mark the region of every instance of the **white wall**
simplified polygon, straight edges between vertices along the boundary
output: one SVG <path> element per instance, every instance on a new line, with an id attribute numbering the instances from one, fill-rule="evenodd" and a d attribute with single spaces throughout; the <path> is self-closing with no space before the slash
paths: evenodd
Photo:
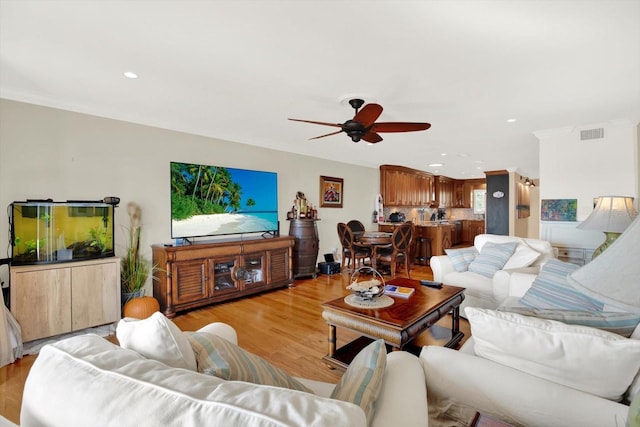
<path id="1" fill-rule="evenodd" d="M 374 197 L 379 191 L 379 169 L 362 167 L 151 127 L 1 99 L 0 104 L 0 206 L 6 208 L 14 200 L 51 198 L 56 201 L 75 200 L 100 200 L 107 195 L 121 197 L 120 207 L 116 209 L 116 255 L 123 255 L 126 240 L 124 231 L 128 224 L 126 205 L 131 200 L 141 205 L 143 214 L 142 245 L 149 260 L 151 255 L 150 244 L 170 242 L 169 161 L 175 161 L 272 171 L 278 172 L 279 211 L 281 234 L 288 235 L 289 225 L 285 218 L 297 191 L 304 192 L 309 202 L 318 205 L 320 175 L 344 178 L 344 208 L 319 208 L 318 228 L 320 243 L 319 257 L 339 246 L 336 228 L 337 222 L 358 219 L 369 229 L 377 228 L 371 221 Z M 0 257 L 9 256 L 8 220 L 5 208 L 0 215 L 0 248 L 8 248 Z"/>
<path id="2" fill-rule="evenodd" d="M 535 132 L 540 141 L 540 199 L 577 199 L 577 222 L 558 224 L 547 222 L 541 223 L 541 237 L 564 244 L 594 248 L 604 240 L 604 234 L 574 229 L 577 224 L 587 218 L 593 209 L 593 199 L 598 196 L 611 195 L 631 196 L 635 198 L 636 209 L 638 205 L 638 132 L 636 124 L 626 121 L 612 121 L 581 126 Z M 580 130 L 604 127 L 604 138 L 580 141 Z"/>

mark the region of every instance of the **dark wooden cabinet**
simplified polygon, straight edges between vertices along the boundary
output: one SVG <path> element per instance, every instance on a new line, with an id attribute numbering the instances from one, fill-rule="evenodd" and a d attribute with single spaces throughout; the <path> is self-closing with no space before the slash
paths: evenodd
<path id="1" fill-rule="evenodd" d="M 486 179 L 469 179 L 467 180 L 453 180 L 453 198 L 451 207 L 460 208 L 473 208 L 473 191 L 477 189 L 486 189 Z"/>
<path id="2" fill-rule="evenodd" d="M 436 180 L 436 192 L 437 196 L 436 199 L 440 208 L 447 208 L 454 207 L 454 180 L 445 176 L 438 176 Z"/>
<path id="3" fill-rule="evenodd" d="M 430 206 L 435 201 L 440 208 L 471 208 L 473 189 L 486 188 L 485 179 L 456 180 L 445 176 L 435 176 L 430 173 L 396 165 L 380 165 L 380 191 L 383 197 L 384 205 L 389 207 L 402 206 L 416 206 L 421 207 Z"/>
<path id="4" fill-rule="evenodd" d="M 463 220 L 463 229 L 462 238 L 463 242 L 468 243 L 473 243 L 476 235 L 483 234 L 485 233 L 485 224 L 483 220 Z"/>
<path id="5" fill-rule="evenodd" d="M 431 249 L 431 256 L 444 255 L 445 253 L 445 249 L 451 248 L 452 244 L 452 235 L 454 226 L 451 224 L 440 224 L 432 226 L 417 226 L 419 229 L 420 236 L 430 239 Z"/>
<path id="6" fill-rule="evenodd" d="M 380 191 L 383 197 L 384 206 L 428 206 L 431 201 L 435 199 L 434 177 L 429 173 L 401 166 L 389 165 L 380 165 Z"/>
<path id="7" fill-rule="evenodd" d="M 235 239 L 209 243 L 197 243 L 192 245 L 174 246 L 152 245 L 153 263 L 159 268 L 154 283 L 154 297 L 159 301 L 162 312 L 168 317 L 174 317 L 177 312 L 289 285 L 293 284 L 292 265 L 292 248 L 295 240 L 289 236 L 263 239 L 241 240 Z"/>

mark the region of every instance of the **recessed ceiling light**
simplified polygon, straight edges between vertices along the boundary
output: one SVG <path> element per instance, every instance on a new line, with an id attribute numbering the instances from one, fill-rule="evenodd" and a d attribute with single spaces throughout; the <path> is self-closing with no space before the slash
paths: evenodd
<path id="1" fill-rule="evenodd" d="M 430 167 L 440 167 L 444 165 L 443 163 L 432 163 L 427 165 Z"/>
<path id="2" fill-rule="evenodd" d="M 512 123 L 517 121 L 517 119 L 513 118 L 509 119 L 507 119 L 508 124 L 509 123 Z"/>
<path id="3" fill-rule="evenodd" d="M 448 153 L 445 152 L 441 153 L 441 156 L 447 156 L 447 154 Z"/>
<path id="4" fill-rule="evenodd" d="M 137 79 L 138 77 L 138 75 L 136 73 L 129 71 L 123 73 L 125 77 L 129 78 L 130 79 Z"/>

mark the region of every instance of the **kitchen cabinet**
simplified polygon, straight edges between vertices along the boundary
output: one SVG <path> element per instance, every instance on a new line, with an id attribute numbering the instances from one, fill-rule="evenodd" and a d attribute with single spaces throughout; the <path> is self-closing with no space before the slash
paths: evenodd
<path id="1" fill-rule="evenodd" d="M 454 180 L 450 178 L 443 176 L 438 176 L 436 179 L 436 199 L 438 203 L 438 208 L 449 208 L 454 207 Z"/>
<path id="2" fill-rule="evenodd" d="M 453 186 L 453 207 L 460 208 L 469 208 L 470 206 L 468 202 L 469 197 L 465 197 L 466 188 L 466 184 L 464 180 L 455 180 Z"/>
<path id="3" fill-rule="evenodd" d="M 477 189 L 486 189 L 486 183 L 485 179 L 471 179 L 467 180 L 455 180 L 453 184 L 453 207 L 458 208 L 473 208 L 473 191 Z"/>
<path id="4" fill-rule="evenodd" d="M 483 220 L 462 220 L 463 229 L 462 234 L 463 236 L 462 241 L 468 243 L 473 243 L 476 235 L 483 234 L 485 233 L 485 224 Z"/>
<path id="5" fill-rule="evenodd" d="M 159 267 L 154 284 L 154 297 L 159 300 L 161 311 L 169 318 L 174 317 L 177 312 L 285 286 L 293 284 L 292 263 L 292 249 L 295 241 L 293 237 L 277 237 L 273 238 L 245 240 L 233 239 L 210 243 L 198 243 L 191 245 L 172 246 L 152 245 L 153 263 Z"/>
<path id="6" fill-rule="evenodd" d="M 383 198 L 383 202 L 385 206 L 427 206 L 435 198 L 434 185 L 434 177 L 429 173 L 401 166 L 389 165 L 380 165 L 380 191 Z"/>
<path id="7" fill-rule="evenodd" d="M 102 259 L 64 263 L 41 265 L 11 266 L 11 311 L 20 325 L 24 342 L 84 329 L 90 327 L 111 323 L 119 320 L 121 311 L 120 296 L 120 258 L 111 257 Z"/>
<path id="8" fill-rule="evenodd" d="M 445 253 L 445 249 L 452 248 L 452 236 L 454 225 L 442 223 L 441 224 L 426 226 L 420 226 L 420 235 L 429 238 L 431 241 L 431 256 L 444 255 Z"/>

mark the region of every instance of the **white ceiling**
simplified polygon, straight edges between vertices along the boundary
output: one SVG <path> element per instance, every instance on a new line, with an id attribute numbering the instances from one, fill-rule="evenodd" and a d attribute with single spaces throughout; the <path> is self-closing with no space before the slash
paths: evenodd
<path id="1" fill-rule="evenodd" d="M 141 1 L 14 1 L 0 0 L 0 97 L 55 107 L 371 167 L 383 164 L 399 164 L 457 178 L 483 177 L 483 171 L 509 169 L 531 177 L 538 177 L 538 144 L 533 131 L 622 120 L 640 121 L 640 0 L 494 1 L 481 0 L 417 1 Z M 331 132 L 336 128 L 288 121 L 289 117 L 341 123 L 353 117 L 353 109 L 343 101 L 355 94 L 385 107 L 379 121 L 427 121 L 433 125 L 428 131 L 382 135 L 385 140 L 377 144 L 354 143 L 344 134 L 308 141 L 312 137 Z M 134 81 L 123 77 L 123 71 L 135 71 L 140 77 Z M 426 166 L 436 161 L 446 164 L 438 169 Z"/>

